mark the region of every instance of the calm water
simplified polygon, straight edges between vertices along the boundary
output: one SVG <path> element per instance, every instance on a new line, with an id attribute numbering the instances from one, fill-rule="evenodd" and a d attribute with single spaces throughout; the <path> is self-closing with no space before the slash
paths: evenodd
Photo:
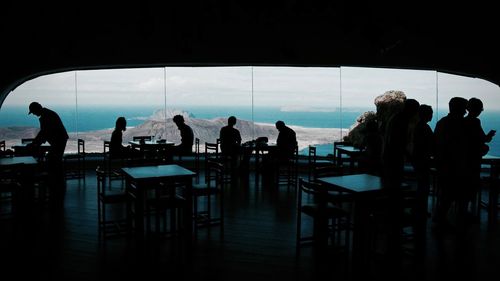
<path id="1" fill-rule="evenodd" d="M 273 124 L 278 120 L 284 120 L 287 124 L 307 127 L 334 128 L 349 128 L 355 121 L 359 115 L 366 111 L 375 109 L 346 108 L 341 112 L 288 112 L 272 107 L 265 107 L 255 108 L 252 113 L 251 107 L 221 107 L 185 106 L 183 110 L 189 112 L 197 118 L 208 119 L 233 115 L 242 120 L 252 120 L 256 122 Z M 57 107 L 51 108 L 59 113 L 67 129 L 71 132 L 100 130 L 114 127 L 115 121 L 118 116 L 125 116 L 129 127 L 141 124 L 159 108 L 157 107 L 88 107 L 83 106 L 78 108 L 78 116 L 74 107 Z M 27 114 L 27 107 L 10 107 L 0 109 L 0 127 L 15 126 L 22 126 L 39 127 L 38 118 Z M 480 117 L 484 129 L 486 133 L 491 129 L 500 130 L 500 112 L 486 111 Z M 490 155 L 500 155 L 500 131 L 490 144 Z M 332 144 L 318 146 L 318 154 L 325 155 L 333 152 Z M 446 111 L 439 111 L 431 123 L 431 127 L 434 128 L 437 116 L 442 117 L 446 115 Z M 302 150 L 302 154 L 308 153 Z"/>

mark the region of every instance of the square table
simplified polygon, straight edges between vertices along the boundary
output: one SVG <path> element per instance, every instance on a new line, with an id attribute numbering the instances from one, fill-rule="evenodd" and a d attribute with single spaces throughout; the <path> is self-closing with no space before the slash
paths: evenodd
<path id="1" fill-rule="evenodd" d="M 136 211 L 135 224 L 138 231 L 138 237 L 144 237 L 144 209 L 145 193 L 149 187 L 162 182 L 180 182 L 185 183 L 185 197 L 187 205 L 184 211 L 185 227 L 187 233 L 192 234 L 192 178 L 197 173 L 175 164 L 170 165 L 161 165 L 132 167 L 125 167 L 121 169 L 125 178 L 127 184 L 127 188 L 130 188 L 131 183 L 134 183 L 137 189 L 136 196 Z"/>
<path id="2" fill-rule="evenodd" d="M 352 271 L 355 275 L 368 263 L 367 258 L 369 254 L 368 249 L 370 246 L 368 242 L 368 234 L 370 230 L 367 221 L 370 209 L 369 207 L 377 197 L 384 194 L 384 188 L 380 177 L 368 174 L 356 174 L 352 175 L 325 177 L 321 177 L 316 179 L 327 187 L 331 187 L 353 195 L 354 205 L 353 221 L 354 227 L 353 231 L 352 254 Z"/>

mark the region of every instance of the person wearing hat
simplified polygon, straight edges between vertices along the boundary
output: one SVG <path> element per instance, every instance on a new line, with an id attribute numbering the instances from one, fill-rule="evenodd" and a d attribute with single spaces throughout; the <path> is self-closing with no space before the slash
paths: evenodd
<path id="1" fill-rule="evenodd" d="M 50 198 L 54 206 L 62 207 L 62 204 L 64 196 L 65 184 L 63 166 L 63 156 L 68 138 L 69 138 L 65 127 L 57 113 L 47 108 L 42 107 L 41 103 L 33 102 L 29 106 L 29 113 L 39 117 L 40 126 L 40 130 L 34 140 L 30 145 L 34 148 L 38 148 L 43 143 L 48 142 L 50 146 L 47 156 L 47 168 L 49 176 L 50 189 Z"/>

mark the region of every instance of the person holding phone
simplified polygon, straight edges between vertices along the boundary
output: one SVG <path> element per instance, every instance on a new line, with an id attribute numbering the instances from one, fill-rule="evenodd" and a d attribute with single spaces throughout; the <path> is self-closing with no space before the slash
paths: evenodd
<path id="1" fill-rule="evenodd" d="M 480 177 L 482 157 L 488 153 L 490 147 L 485 143 L 489 143 L 496 134 L 496 130 L 490 130 L 486 135 L 482 127 L 480 119 L 478 118 L 484 109 L 483 104 L 481 100 L 473 97 L 468 100 L 467 107 L 468 113 L 464 121 L 464 125 L 466 140 L 466 151 L 465 155 L 466 159 L 466 175 L 467 191 L 464 195 L 465 205 L 466 211 L 469 207 L 469 204 L 474 201 L 480 189 L 481 179 Z M 471 209 L 468 218 L 473 221 L 478 221 L 479 215 L 478 210 L 472 210 L 473 203 L 471 205 Z"/>

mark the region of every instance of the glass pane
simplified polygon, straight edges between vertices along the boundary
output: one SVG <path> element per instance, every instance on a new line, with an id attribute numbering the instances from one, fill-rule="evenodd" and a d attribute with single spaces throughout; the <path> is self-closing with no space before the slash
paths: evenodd
<path id="1" fill-rule="evenodd" d="M 340 94 L 339 69 L 333 68 L 278 67 L 254 67 L 254 119 L 256 123 L 256 137 L 263 136 L 268 137 L 270 142 L 275 142 L 278 134 L 275 125 L 276 121 L 281 120 L 295 130 L 299 147 L 299 153 L 303 155 L 307 154 L 307 146 L 312 145 L 317 146 L 317 155 L 326 155 L 333 152 L 333 142 L 340 139 L 341 135 L 340 130 L 341 125 L 340 118 Z"/>
<path id="2" fill-rule="evenodd" d="M 375 98 L 391 90 L 397 91 L 401 91 L 409 98 L 415 99 L 421 104 L 426 104 L 436 108 L 436 72 L 432 71 L 409 70 L 395 69 L 367 68 L 342 67 L 342 95 L 343 117 L 343 123 L 347 123 L 349 128 L 355 122 L 357 117 L 366 111 L 376 111 L 375 103 Z"/>
<path id="3" fill-rule="evenodd" d="M 5 139 L 7 148 L 20 143 L 22 138 L 34 138 L 39 130 L 39 124 L 38 117 L 34 115 L 28 115 L 28 108 L 30 103 L 34 101 L 39 102 L 42 106 L 55 111 L 60 117 L 67 130 L 71 137 L 75 136 L 76 128 L 76 112 L 75 83 L 74 72 L 64 72 L 38 77 L 24 83 L 9 94 L 2 105 L 0 112 L 0 139 Z M 71 152 L 76 150 L 76 143 L 73 147 L 68 141 L 66 152 Z"/>
<path id="4" fill-rule="evenodd" d="M 166 93 L 167 123 L 167 139 L 176 143 L 180 142 L 179 132 L 171 118 L 176 114 L 183 114 L 187 125 L 192 127 L 195 137 L 199 137 L 202 151 L 206 142 L 215 142 L 219 135 L 220 128 L 227 125 L 227 118 L 234 115 L 238 120 L 235 127 L 240 130 L 243 142 L 253 139 L 251 80 L 251 67 L 168 67 L 167 72 L 167 89 Z"/>
<path id="5" fill-rule="evenodd" d="M 163 115 L 164 103 L 164 77 L 163 68 L 144 68 L 140 69 L 118 69 L 77 71 L 78 107 L 78 137 L 85 140 L 86 152 L 103 152 L 103 140 L 109 140 L 117 118 L 121 116 L 125 117 L 127 121 L 127 129 L 123 134 L 124 145 L 136 135 L 154 135 L 158 138 L 162 138 L 164 121 Z"/>
<path id="6" fill-rule="evenodd" d="M 468 99 L 474 97 L 478 98 L 483 102 L 484 110 L 479 117 L 484 131 L 487 133 L 491 130 L 498 130 L 500 127 L 500 90 L 498 86 L 490 82 L 480 79 L 472 78 L 442 73 L 438 73 L 438 98 L 439 118 L 445 117 L 448 113 L 448 102 L 453 97 L 462 97 Z M 490 148 L 488 154 L 500 156 L 500 136 L 497 134 L 488 145 Z"/>

